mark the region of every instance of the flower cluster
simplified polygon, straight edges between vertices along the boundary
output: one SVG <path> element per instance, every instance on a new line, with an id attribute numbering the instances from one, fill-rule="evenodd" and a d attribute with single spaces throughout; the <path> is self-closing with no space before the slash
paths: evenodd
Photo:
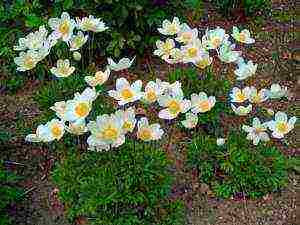
<path id="1" fill-rule="evenodd" d="M 94 122 L 89 116 L 95 101 L 100 93 L 96 91 L 96 87 L 104 84 L 109 78 L 112 71 L 122 71 L 129 68 L 134 63 L 134 59 L 122 58 L 118 63 L 109 57 L 105 71 L 98 71 L 92 76 L 85 76 L 84 79 L 88 86 L 82 93 L 75 93 L 74 98 L 66 101 L 57 102 L 50 108 L 55 112 L 57 117 L 45 124 L 39 125 L 35 133 L 27 135 L 26 141 L 35 142 L 49 142 L 61 139 L 66 131 L 75 135 L 82 135 L 88 133 L 87 143 L 90 150 L 106 150 L 120 146 L 125 142 L 126 136 L 135 137 L 143 141 L 152 141 L 161 139 L 164 133 L 159 123 L 150 124 L 147 118 L 137 116 L 133 104 L 138 101 L 159 107 L 158 118 L 169 121 L 178 118 L 180 114 L 185 114 L 185 119 L 180 122 L 184 127 L 191 129 L 197 126 L 198 120 L 198 115 L 210 111 L 215 105 L 217 99 L 213 96 L 208 96 L 205 92 L 193 93 L 189 98 L 184 95 L 180 81 L 171 83 L 158 79 L 146 83 L 143 88 L 143 80 L 129 81 L 123 77 L 116 79 L 115 89 L 107 91 L 108 95 L 117 101 L 120 109 L 111 114 L 99 115 Z M 200 68 L 204 68 L 212 63 L 211 51 L 216 51 L 220 60 L 227 63 L 235 63 L 239 66 L 235 71 L 238 80 L 243 80 L 253 75 L 256 71 L 257 66 L 251 61 L 246 62 L 241 56 L 241 52 L 236 51 L 224 29 L 218 28 L 211 30 L 207 30 L 203 36 L 199 38 L 197 29 L 192 29 L 186 24 L 181 24 L 176 16 L 172 22 L 165 20 L 159 30 L 163 35 L 176 36 L 174 39 L 168 38 L 164 41 L 156 41 L 157 49 L 154 53 L 169 63 L 191 63 Z M 107 29 L 102 21 L 91 16 L 75 20 L 71 19 L 67 13 L 63 13 L 62 17 L 50 19 L 49 24 L 54 31 L 50 36 L 54 42 L 60 39 L 68 43 L 71 51 L 75 51 L 85 44 L 87 37 L 81 31 L 100 32 Z M 274 83 L 270 89 L 257 90 L 254 86 L 247 86 L 243 88 L 234 87 L 229 95 L 231 100 L 231 107 L 237 115 L 244 116 L 252 112 L 252 104 L 258 104 L 270 99 L 275 99 L 287 96 L 287 88 Z M 247 139 L 252 140 L 255 145 L 262 141 L 269 141 L 268 129 L 272 131 L 272 136 L 276 138 L 283 138 L 288 132 L 292 130 L 296 121 L 296 117 L 288 118 L 284 112 L 276 112 L 274 120 L 262 123 L 258 118 L 254 118 L 252 126 L 243 125 L 242 129 L 248 133 Z M 58 77 L 66 77 L 73 73 L 75 68 L 71 66 L 69 60 L 58 60 L 57 65 L 50 71 Z M 254 42 L 248 30 L 240 31 L 234 26 L 232 37 L 241 43 L 250 44 Z M 16 49 L 21 50 L 30 49 L 26 54 L 32 50 L 36 55 L 45 44 L 33 43 L 26 39 L 33 37 L 26 37 Z M 43 28 L 37 33 L 32 34 L 38 40 L 49 39 Z M 220 146 L 225 144 L 226 138 L 219 138 L 216 143 Z M 75 28 L 80 30 L 75 37 L 72 33 Z M 248 103 L 245 106 L 236 104 Z"/>
<path id="2" fill-rule="evenodd" d="M 156 43 L 157 48 L 154 52 L 154 54 L 160 57 L 168 63 L 170 64 L 181 63 L 191 63 L 197 67 L 203 69 L 211 64 L 213 59 L 211 52 L 215 50 L 220 61 L 227 63 L 235 63 L 238 67 L 234 72 L 238 80 L 243 80 L 254 75 L 257 68 L 257 64 L 255 64 L 251 61 L 246 62 L 241 56 L 241 52 L 236 50 L 235 49 L 235 45 L 230 40 L 230 35 L 226 34 L 225 30 L 219 27 L 211 30 L 206 30 L 203 36 L 199 37 L 200 32 L 195 28 L 191 28 L 185 23 L 181 24 L 178 18 L 176 16 L 172 22 L 166 20 L 162 23 L 162 27 L 157 29 L 160 33 L 166 36 L 170 36 L 164 41 L 158 40 Z M 254 43 L 255 41 L 250 35 L 249 31 L 245 29 L 240 32 L 237 27 L 233 27 L 233 31 L 231 35 L 232 38 L 241 43 L 250 44 Z"/>
<path id="3" fill-rule="evenodd" d="M 269 136 L 267 132 L 268 128 L 272 132 L 272 136 L 275 138 L 280 139 L 282 138 L 294 128 L 294 125 L 296 121 L 296 117 L 291 117 L 289 120 L 287 114 L 283 112 L 278 111 L 275 115 L 273 120 L 267 122 L 261 123 L 259 119 L 260 118 L 255 117 L 253 120 L 252 126 L 244 125 L 242 127 L 243 130 L 248 133 L 247 138 L 248 140 L 252 140 L 254 145 L 256 145 L 261 141 L 268 141 L 270 140 Z"/>
<path id="4" fill-rule="evenodd" d="M 239 87 L 234 87 L 229 95 L 230 95 L 231 101 L 231 107 L 232 109 L 237 115 L 244 116 L 248 114 L 252 111 L 252 104 L 258 104 L 264 102 L 269 99 L 275 99 L 285 97 L 287 96 L 287 89 L 286 87 L 282 87 L 278 84 L 272 84 L 270 89 L 264 89 L 258 90 L 253 86 L 247 86 L 242 89 L 238 88 Z M 246 103 L 247 101 L 251 103 L 246 106 L 240 106 L 236 107 L 233 103 Z"/>
<path id="5" fill-rule="evenodd" d="M 25 139 L 26 141 L 33 142 L 50 142 L 55 140 L 59 140 L 62 138 L 65 131 L 75 135 L 82 135 L 90 131 L 90 135 L 87 140 L 90 150 L 107 150 L 113 147 L 117 147 L 121 145 L 125 142 L 125 135 L 130 132 L 133 132 L 137 123 L 137 130 L 136 134 L 137 138 L 146 141 L 159 140 L 164 133 L 159 124 L 149 124 L 148 119 L 145 117 L 141 118 L 137 121 L 134 108 L 131 107 L 124 110 L 117 110 L 114 114 L 108 115 L 104 114 L 97 117 L 95 121 L 86 122 L 92 108 L 93 101 L 97 99 L 98 94 L 94 88 L 87 87 L 82 93 L 76 93 L 73 99 L 66 101 L 56 102 L 50 109 L 56 112 L 57 118 L 52 120 L 44 125 L 39 125 L 35 134 L 29 134 Z"/>
<path id="6" fill-rule="evenodd" d="M 66 42 L 68 44 L 70 51 L 78 51 L 87 41 L 89 36 L 82 33 L 87 31 L 98 32 L 104 31 L 108 28 L 101 19 L 91 16 L 80 19 L 79 18 L 73 19 L 67 12 L 63 12 L 60 18 L 51 18 L 48 20 L 48 24 L 52 31 L 50 33 L 44 26 L 40 26 L 38 31 L 29 33 L 25 38 L 20 38 L 17 46 L 14 46 L 14 50 L 22 52 L 14 60 L 18 67 L 17 68 L 18 71 L 27 71 L 32 69 L 43 59 L 50 54 L 51 48 L 55 46 L 60 41 Z M 57 63 L 57 67 L 52 69 L 51 72 L 58 77 L 64 77 L 68 76 L 74 72 L 75 68 L 71 67 L 69 61 L 59 59 Z M 79 52 L 75 54 L 78 59 Z"/>
<path id="7" fill-rule="evenodd" d="M 164 108 L 159 111 L 158 117 L 162 119 L 169 120 L 175 119 L 181 113 L 187 113 L 187 114 L 187 119 L 181 123 L 188 128 L 194 128 L 197 124 L 198 118 L 196 119 L 198 113 L 204 113 L 211 110 L 215 104 L 216 100 L 214 96 L 208 97 L 205 92 L 201 92 L 198 94 L 191 94 L 191 101 L 185 98 L 179 81 L 172 83 L 167 82 L 156 79 L 156 81 L 149 81 L 146 85 L 144 91 L 142 91 L 142 81 L 140 80 L 135 81 L 131 84 L 124 78 L 119 78 L 116 82 L 116 90 L 111 90 L 108 92 L 111 97 L 117 100 L 119 105 L 122 106 L 136 101 L 141 100 L 146 103 L 158 103 L 159 106 Z M 188 113 L 187 112 L 190 110 L 192 111 Z M 193 125 L 192 127 L 191 122 Z"/>

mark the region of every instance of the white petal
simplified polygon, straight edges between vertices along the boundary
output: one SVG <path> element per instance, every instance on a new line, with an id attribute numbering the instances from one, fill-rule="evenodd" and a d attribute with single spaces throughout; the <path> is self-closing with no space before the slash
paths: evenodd
<path id="1" fill-rule="evenodd" d="M 282 112 L 280 112 L 280 111 L 276 113 L 275 116 L 275 120 L 278 121 L 287 122 L 287 118 L 288 120 L 286 113 Z"/>
<path id="2" fill-rule="evenodd" d="M 128 79 L 126 79 L 122 77 L 122 78 L 117 79 L 116 84 L 116 90 L 121 90 L 125 87 L 126 87 L 130 86 L 129 82 L 126 80 Z"/>
<path id="3" fill-rule="evenodd" d="M 164 119 L 170 120 L 176 118 L 174 117 L 178 116 L 171 113 L 170 112 L 168 109 L 164 109 L 160 111 L 158 115 L 159 118 Z"/>

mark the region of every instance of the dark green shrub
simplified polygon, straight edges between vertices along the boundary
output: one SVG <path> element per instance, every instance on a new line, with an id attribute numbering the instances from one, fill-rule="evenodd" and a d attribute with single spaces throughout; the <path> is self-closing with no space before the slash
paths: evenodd
<path id="1" fill-rule="evenodd" d="M 8 90 L 15 91 L 22 86 L 22 79 L 18 76 L 12 76 L 16 70 L 13 59 L 17 54 L 12 48 L 17 42 L 18 38 L 23 37 L 31 31 L 36 29 L 41 25 L 47 24 L 49 18 L 60 16 L 63 11 L 67 11 L 72 17 L 79 17 L 91 15 L 101 17 L 110 28 L 109 32 L 105 32 L 100 34 L 92 34 L 95 40 L 92 44 L 88 43 L 93 53 L 97 53 L 97 57 L 102 56 L 105 54 L 118 57 L 122 53 L 127 55 L 130 52 L 143 53 L 144 49 L 150 47 L 152 48 L 157 38 L 157 28 L 164 19 L 170 19 L 174 16 L 182 16 L 184 11 L 192 5 L 180 0 L 137 0 L 135 1 L 129 0 L 58 0 L 50 2 L 43 0 L 18 0 L 12 1 L 4 0 L 0 6 L 0 56 L 6 60 L 0 61 L 1 73 L 6 74 L 4 78 L 9 81 L 0 81 Z M 42 72 L 39 72 L 35 68 L 35 75 L 47 74 L 49 70 L 42 68 Z M 55 55 L 54 59 L 58 58 L 54 50 L 51 52 Z M 20 82 L 15 80 L 20 78 Z"/>
<path id="2" fill-rule="evenodd" d="M 16 188 L 14 184 L 17 179 L 17 178 L 14 174 L 10 173 L 5 170 L 3 161 L 0 160 L 0 225 L 7 225 L 12 224 L 12 220 L 8 216 L 6 212 L 7 207 L 15 201 L 21 198 L 22 192 L 21 190 Z"/>
<path id="3" fill-rule="evenodd" d="M 69 154 L 55 170 L 52 176 L 60 191 L 59 194 L 61 199 L 65 204 L 69 218 L 73 219 L 79 216 L 84 216 L 92 219 L 89 221 L 93 224 L 106 225 L 133 225 L 137 224 L 144 225 L 152 224 L 171 225 L 184 224 L 183 207 L 180 202 L 170 202 L 167 198 L 171 188 L 172 178 L 169 169 L 169 163 L 163 151 L 150 145 L 128 142 L 116 150 L 112 150 L 107 152 L 89 152 L 81 155 Z"/>
<path id="4" fill-rule="evenodd" d="M 264 13 L 262 14 L 268 13 L 271 6 L 271 1 L 269 0 L 244 0 L 243 3 L 243 5 L 246 15 L 253 15 L 259 12 Z"/>
<path id="5" fill-rule="evenodd" d="M 243 12 L 248 16 L 252 16 L 258 13 L 259 12 L 263 13 L 267 13 L 271 5 L 271 1 L 269 0 L 212 0 L 213 3 L 219 10 L 223 15 L 233 15 L 234 17 L 235 12 L 233 11 L 238 9 L 238 10 L 242 9 Z"/>
<path id="6" fill-rule="evenodd" d="M 276 147 L 271 147 L 267 145 L 262 145 L 254 146 L 247 141 L 245 136 L 237 133 L 231 133 L 224 146 L 217 146 L 215 137 L 200 135 L 194 138 L 189 146 L 188 153 L 188 160 L 191 167 L 198 169 L 200 180 L 210 185 L 217 197 L 228 198 L 232 196 L 247 196 L 253 198 L 262 196 L 270 192 L 280 190 L 287 182 L 287 176 L 286 159 Z"/>

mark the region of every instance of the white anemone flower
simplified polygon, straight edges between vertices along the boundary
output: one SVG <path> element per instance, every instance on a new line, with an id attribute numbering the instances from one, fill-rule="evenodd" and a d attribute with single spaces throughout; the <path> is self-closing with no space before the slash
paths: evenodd
<path id="1" fill-rule="evenodd" d="M 143 100 L 147 103 L 153 103 L 157 101 L 159 97 L 163 94 L 164 90 L 164 88 L 157 83 L 153 81 L 151 81 L 146 84 L 144 93 L 143 94 Z"/>
<path id="2" fill-rule="evenodd" d="M 180 30 L 178 33 L 176 38 L 174 39 L 177 41 L 186 45 L 194 40 L 198 37 L 198 30 L 196 28 L 192 29 L 185 23 L 181 25 Z"/>
<path id="3" fill-rule="evenodd" d="M 89 86 L 94 87 L 98 85 L 101 85 L 105 83 L 108 79 L 110 75 L 110 68 L 109 70 L 108 66 L 104 72 L 101 71 L 97 71 L 94 76 L 85 76 L 84 78 L 86 82 Z"/>
<path id="4" fill-rule="evenodd" d="M 242 43 L 249 44 L 251 44 L 255 42 L 256 41 L 252 38 L 251 37 L 249 30 L 245 29 L 241 31 L 239 31 L 239 29 L 235 26 L 233 26 L 233 33 L 231 35 L 234 39 Z"/>
<path id="5" fill-rule="evenodd" d="M 253 63 L 250 59 L 246 64 L 242 58 L 239 58 L 238 68 L 234 71 L 234 73 L 237 77 L 237 80 L 244 80 L 252 76 L 256 73 L 257 67 L 258 65 Z"/>
<path id="6" fill-rule="evenodd" d="M 225 138 L 217 138 L 216 143 L 218 146 L 221 146 L 225 144 L 226 140 Z"/>
<path id="7" fill-rule="evenodd" d="M 267 100 L 268 98 L 268 94 L 270 92 L 266 89 L 261 89 L 259 92 L 255 87 L 251 86 L 250 89 L 249 96 L 249 100 L 251 103 L 258 104 L 263 102 Z"/>
<path id="8" fill-rule="evenodd" d="M 284 97 L 286 97 L 288 93 L 287 87 L 283 86 L 281 86 L 278 84 L 272 84 L 269 92 L 269 98 L 274 99 L 278 99 Z"/>
<path id="9" fill-rule="evenodd" d="M 170 86 L 170 83 L 165 81 L 161 81 L 160 79 L 156 79 L 156 81 L 155 81 L 158 85 L 159 86 L 163 89 L 163 93 L 166 94 L 167 94 L 167 91 Z M 179 84 L 181 90 L 181 86 L 180 82 L 176 82 L 179 83 Z"/>
<path id="10" fill-rule="evenodd" d="M 242 52 L 234 50 L 235 46 L 235 45 L 230 43 L 229 41 L 226 41 L 219 47 L 218 52 L 218 56 L 220 60 L 226 63 L 231 63 L 237 61 Z"/>
<path id="11" fill-rule="evenodd" d="M 136 122 L 135 113 L 135 112 L 134 108 L 131 107 L 125 110 L 120 110 L 116 111 L 115 115 L 122 121 L 122 128 L 124 132 L 124 133 L 131 132 L 134 130 Z"/>
<path id="12" fill-rule="evenodd" d="M 47 38 L 48 30 L 44 27 L 46 26 L 40 26 L 38 31 L 32 32 L 28 34 L 25 38 L 20 38 L 18 42 L 18 46 L 14 46 L 14 50 L 19 51 L 23 51 L 28 49 L 33 50 L 37 50 L 43 47 L 44 42 L 48 39 Z"/>
<path id="13" fill-rule="evenodd" d="M 88 39 L 88 35 L 84 35 L 83 32 L 79 31 L 76 35 L 72 35 L 71 39 L 68 42 L 68 43 L 70 47 L 70 51 L 75 51 L 79 49 L 86 43 Z"/>
<path id="14" fill-rule="evenodd" d="M 158 40 L 156 43 L 157 49 L 154 51 L 154 55 L 158 56 L 165 60 L 168 60 L 172 52 L 172 51 L 175 47 L 175 43 L 173 39 L 169 39 L 169 37 L 165 42 Z"/>
<path id="15" fill-rule="evenodd" d="M 216 102 L 216 98 L 213 96 L 208 97 L 206 93 L 205 92 L 201 92 L 197 95 L 198 94 L 192 94 L 191 97 L 191 110 L 194 114 L 203 113 L 210 111 L 214 106 Z"/>
<path id="16" fill-rule="evenodd" d="M 25 71 L 33 69 L 36 65 L 41 59 L 41 57 L 38 51 L 33 50 L 29 50 L 26 52 L 20 52 L 19 56 L 14 58 L 14 62 L 16 63 L 18 67 L 17 66 L 17 71 Z"/>
<path id="17" fill-rule="evenodd" d="M 52 29 L 54 31 L 52 35 L 57 39 L 61 39 L 66 42 L 72 37 L 74 28 L 76 27 L 76 23 L 74 19 L 71 19 L 69 14 L 67 12 L 63 12 L 61 16 L 61 18 L 50 18 L 48 22 L 49 25 Z"/>
<path id="18" fill-rule="evenodd" d="M 85 17 L 81 19 L 77 18 L 76 19 L 77 23 L 77 27 L 83 31 L 91 31 L 96 33 L 98 32 L 102 32 L 108 29 L 109 29 L 105 24 L 100 18 L 96 18 L 92 15 L 89 15 L 89 17 Z"/>
<path id="19" fill-rule="evenodd" d="M 176 81 L 172 83 L 171 84 L 167 82 L 162 82 L 161 85 L 163 87 L 164 91 L 163 90 L 163 95 L 176 96 L 184 96 L 183 91 L 181 87 L 181 83 L 178 81 Z"/>
<path id="20" fill-rule="evenodd" d="M 74 122 L 69 122 L 69 124 L 66 128 L 66 132 L 67 131 L 72 134 L 77 135 L 82 135 L 88 131 L 86 124 L 86 123 L 85 119 L 79 119 Z"/>
<path id="21" fill-rule="evenodd" d="M 297 118 L 294 116 L 289 119 L 286 113 L 278 111 L 275 115 L 275 119 L 271 121 L 268 122 L 268 127 L 272 132 L 272 136 L 275 138 L 281 139 L 282 138 L 294 128 L 294 124 L 296 123 Z"/>
<path id="22" fill-rule="evenodd" d="M 65 120 L 66 106 L 66 102 L 64 101 L 59 101 L 61 102 L 57 102 L 54 104 L 55 105 L 49 108 L 54 111 L 56 114 L 56 116 L 63 120 Z"/>
<path id="23" fill-rule="evenodd" d="M 95 150 L 99 151 L 104 150 L 108 150 L 111 148 L 117 147 L 121 145 L 125 142 L 125 136 L 124 132 L 122 128 L 123 124 L 123 121 L 117 116 L 113 114 L 109 115 L 105 114 L 104 115 L 98 116 L 95 121 L 90 121 L 87 125 L 88 129 L 91 133 L 87 140 L 88 145 L 90 150 Z"/>
<path id="24" fill-rule="evenodd" d="M 80 94 L 75 92 L 75 95 L 73 99 L 66 102 L 65 108 L 65 112 L 63 116 L 64 120 L 67 121 L 74 122 L 79 119 L 85 119 L 89 114 L 92 108 L 92 103 L 97 97 L 97 95 L 96 90 L 88 87 Z"/>
<path id="25" fill-rule="evenodd" d="M 75 70 L 75 67 L 71 66 L 70 65 L 70 61 L 67 59 L 64 60 L 60 59 L 57 62 L 57 67 L 53 67 L 50 69 L 51 73 L 55 75 L 57 77 L 67 77 L 71 75 Z"/>
<path id="26" fill-rule="evenodd" d="M 212 56 L 211 58 L 208 52 L 206 51 L 202 51 L 204 52 L 201 52 L 199 56 L 195 60 L 193 63 L 195 66 L 201 69 L 203 69 L 210 65 L 211 65 L 211 64 L 213 60 Z"/>
<path id="27" fill-rule="evenodd" d="M 224 29 L 217 27 L 216 29 L 210 30 L 206 30 L 206 34 L 202 37 L 202 42 L 204 46 L 206 46 L 207 49 L 216 49 L 220 47 L 223 42 L 227 40 L 229 36 L 226 34 Z"/>
<path id="28" fill-rule="evenodd" d="M 163 56 L 163 58 L 166 62 L 170 64 L 174 64 L 182 62 L 182 61 L 184 57 L 184 53 L 180 50 L 182 49 L 177 48 L 173 48 L 170 52 L 169 58 L 167 58 Z"/>
<path id="29" fill-rule="evenodd" d="M 129 60 L 131 59 L 125 57 L 125 58 L 120 59 L 118 63 L 117 63 L 111 58 L 106 59 L 108 60 L 108 66 L 110 69 L 111 70 L 116 71 L 120 71 L 126 69 L 128 69 L 133 63 L 135 59 L 135 58 L 134 56 L 132 60 Z"/>
<path id="30" fill-rule="evenodd" d="M 52 120 L 48 122 L 44 125 L 42 124 L 38 126 L 35 134 L 30 134 L 26 136 L 25 141 L 30 142 L 50 142 L 56 140 L 60 140 L 64 134 L 65 128 L 64 122 L 57 119 L 52 119 Z"/>
<path id="31" fill-rule="evenodd" d="M 166 95 L 162 95 L 158 100 L 159 105 L 165 108 L 160 111 L 158 115 L 161 119 L 171 120 L 175 118 L 181 113 L 185 113 L 190 109 L 191 105 L 191 101 L 189 100 L 184 99 L 184 96 L 182 95 L 172 96 Z"/>
<path id="32" fill-rule="evenodd" d="M 237 107 L 233 104 L 231 104 L 231 107 L 235 114 L 239 115 L 240 116 L 245 116 L 249 114 L 252 110 L 252 105 L 250 104 L 247 106 L 239 106 Z"/>
<path id="33" fill-rule="evenodd" d="M 182 121 L 181 122 L 182 125 L 186 128 L 191 129 L 196 127 L 198 122 L 198 116 L 196 114 L 192 113 L 186 113 L 185 116 L 186 114 L 186 119 Z"/>
<path id="34" fill-rule="evenodd" d="M 187 63 L 191 62 L 193 63 L 197 61 L 198 61 L 199 57 L 201 57 L 201 53 L 202 54 L 207 51 L 202 47 L 202 44 L 199 38 L 195 39 L 191 42 L 188 44 L 181 47 L 181 50 L 183 54 L 183 63 Z"/>
<path id="35" fill-rule="evenodd" d="M 234 87 L 231 92 L 230 94 L 231 102 L 242 103 L 249 99 L 250 95 L 250 87 L 246 87 L 242 89 L 238 88 L 239 87 Z"/>
<path id="36" fill-rule="evenodd" d="M 253 119 L 252 126 L 244 125 L 242 127 L 243 130 L 248 133 L 247 138 L 248 140 L 252 140 L 254 145 L 256 145 L 261 141 L 265 141 L 265 142 L 270 140 L 268 133 L 266 132 L 268 127 L 268 123 L 267 122 L 263 123 L 260 122 L 259 118 L 256 117 Z"/>
<path id="37" fill-rule="evenodd" d="M 142 117 L 138 122 L 137 127 L 138 125 L 137 138 L 147 142 L 148 141 L 152 141 L 161 139 L 164 132 L 161 128 L 160 124 L 156 123 L 152 124 L 149 124 L 148 120 L 146 117 Z"/>
<path id="38" fill-rule="evenodd" d="M 124 105 L 131 102 L 134 102 L 140 99 L 142 96 L 143 95 L 141 90 L 142 86 L 142 81 L 140 80 L 135 81 L 135 82 L 130 85 L 130 84 L 126 79 L 122 77 L 123 78 L 118 78 L 116 82 L 116 90 L 111 90 L 108 92 L 109 96 L 117 100 L 119 105 Z"/>
<path id="39" fill-rule="evenodd" d="M 171 35 L 171 36 L 176 34 L 180 32 L 181 28 L 179 19 L 176 17 L 174 17 L 172 22 L 171 22 L 168 20 L 164 20 L 162 24 L 162 28 L 158 28 L 158 30 L 161 34 L 166 35 Z"/>

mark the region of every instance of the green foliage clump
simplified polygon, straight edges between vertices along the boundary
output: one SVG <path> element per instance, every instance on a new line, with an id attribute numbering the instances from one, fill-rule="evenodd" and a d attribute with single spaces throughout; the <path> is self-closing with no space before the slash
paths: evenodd
<path id="1" fill-rule="evenodd" d="M 22 195 L 22 191 L 15 187 L 14 188 L 15 181 L 16 183 L 17 178 L 14 174 L 10 173 L 9 173 L 5 170 L 3 161 L 0 160 L 0 225 L 8 225 L 12 224 L 12 220 L 8 216 L 6 212 L 6 208 L 15 201 L 19 199 L 20 199 L 21 195 Z"/>
<path id="2" fill-rule="evenodd" d="M 259 12 L 264 13 L 268 12 L 270 8 L 271 4 L 271 0 L 236 0 L 213 0 L 213 4 L 217 7 L 222 14 L 227 15 L 234 14 L 234 9 L 242 9 L 247 16 L 253 16 Z"/>
<path id="3" fill-rule="evenodd" d="M 54 105 L 55 102 L 62 101 L 73 98 L 74 93 L 77 92 L 81 92 L 86 88 L 86 84 L 84 80 L 82 75 L 74 74 L 71 76 L 66 78 L 53 80 L 46 85 L 43 85 L 38 91 L 34 98 L 34 99 L 38 104 L 41 110 L 49 110 L 50 107 Z"/>
<path id="4" fill-rule="evenodd" d="M 60 191 L 59 194 L 61 199 L 66 205 L 69 218 L 73 219 L 79 216 L 85 216 L 92 219 L 89 221 L 93 224 L 118 225 L 149 225 L 153 224 L 168 225 L 178 225 L 183 224 L 184 216 L 184 212 L 182 203 L 177 201 L 173 202 L 167 199 L 172 183 L 172 178 L 169 169 L 169 163 L 164 152 L 150 145 L 128 142 L 115 151 L 101 152 L 90 152 L 79 155 L 74 153 L 68 155 L 53 173 L 53 178 Z"/>
<path id="5" fill-rule="evenodd" d="M 182 88 L 185 96 L 189 96 L 194 93 L 197 94 L 202 91 L 207 93 L 208 95 L 212 95 L 217 97 L 221 97 L 226 96 L 231 87 L 231 85 L 229 81 L 225 79 L 219 79 L 212 71 L 210 67 L 204 70 L 202 73 L 194 67 L 189 67 L 187 68 L 178 68 L 173 70 L 169 72 L 168 77 L 168 81 L 171 82 L 180 81 L 182 84 Z"/>
<path id="6" fill-rule="evenodd" d="M 48 109 L 52 106 L 57 102 L 62 101 L 66 101 L 73 98 L 76 92 L 82 93 L 86 87 L 86 84 L 82 75 L 75 74 L 66 78 L 53 80 L 40 88 L 34 97 L 34 100 L 38 103 L 39 109 L 43 111 L 42 115 L 38 118 L 36 122 L 41 123 L 45 122 L 50 120 L 50 119 L 55 117 L 55 112 Z M 103 95 L 101 91 L 100 94 L 97 98 L 93 103 L 94 109 L 89 116 L 91 118 L 96 119 L 97 115 L 106 114 L 112 113 L 114 109 L 110 103 L 105 100 L 107 96 Z"/>
<path id="7" fill-rule="evenodd" d="M 210 185 L 216 196 L 224 198 L 241 195 L 247 196 L 253 198 L 262 196 L 270 192 L 277 191 L 286 185 L 287 181 L 287 174 L 286 159 L 277 148 L 261 144 L 257 146 L 251 145 L 244 135 L 240 135 L 236 133 L 231 133 L 223 146 L 217 146 L 215 137 L 199 135 L 193 139 L 188 149 L 188 157 L 189 165 L 199 171 L 200 180 Z"/>
<path id="8" fill-rule="evenodd" d="M 212 71 L 211 68 L 208 68 L 202 72 L 202 73 L 195 68 L 191 67 L 186 68 L 179 68 L 169 72 L 168 77 L 169 82 L 181 81 L 183 91 L 185 96 L 189 96 L 194 93 L 199 95 L 199 92 L 205 92 L 209 96 L 216 96 L 216 103 L 214 107 L 208 112 L 204 113 L 200 113 L 198 116 L 200 126 L 205 129 L 206 132 L 210 134 L 215 134 L 220 133 L 220 127 L 221 119 L 220 115 L 223 113 L 230 114 L 231 112 L 230 106 L 226 100 L 226 96 L 231 88 L 231 83 L 227 80 L 218 78 Z"/>

